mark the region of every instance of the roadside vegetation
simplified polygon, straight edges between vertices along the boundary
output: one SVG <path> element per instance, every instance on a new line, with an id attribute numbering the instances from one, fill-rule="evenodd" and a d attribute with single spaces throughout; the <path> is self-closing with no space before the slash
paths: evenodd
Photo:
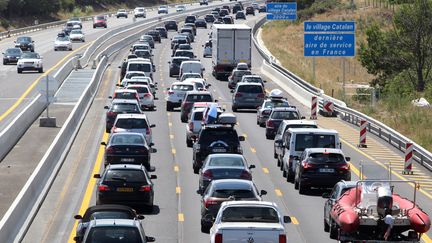
<path id="1" fill-rule="evenodd" d="M 411 100 L 423 97 L 432 103 L 432 25 L 432 0 L 395 1 L 373 0 L 355 1 L 355 6 L 352 1 L 337 0 L 314 1 L 305 8 L 299 10 L 299 20 L 295 22 L 277 21 L 266 24 L 263 29 L 262 35 L 267 47 L 282 65 L 316 86 L 321 88 L 328 94 L 345 101 L 349 106 L 361 111 L 383 122 L 431 151 L 432 147 L 432 129 L 431 125 L 432 109 L 415 107 L 411 104 Z M 343 58 L 315 58 L 315 76 L 312 71 L 312 59 L 303 57 L 303 24 L 304 20 L 313 21 L 343 21 L 354 20 L 356 24 L 356 41 L 357 49 L 355 58 L 345 58 L 345 76 L 343 72 Z M 343 78 L 345 78 L 345 94 L 343 90 Z"/>

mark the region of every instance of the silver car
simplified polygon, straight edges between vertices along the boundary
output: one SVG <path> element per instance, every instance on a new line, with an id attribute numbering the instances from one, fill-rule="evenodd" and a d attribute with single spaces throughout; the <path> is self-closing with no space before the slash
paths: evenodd
<path id="1" fill-rule="evenodd" d="M 258 107 L 257 112 L 257 125 L 264 127 L 267 120 L 273 108 L 278 107 L 289 107 L 290 105 L 288 101 L 284 98 L 280 97 L 276 97 L 276 98 L 271 97 L 269 98 L 264 100 L 262 104 Z"/>
<path id="2" fill-rule="evenodd" d="M 228 78 L 228 86 L 230 89 L 234 89 L 235 88 L 237 83 L 239 83 L 244 75 L 252 75 L 251 71 L 249 70 L 242 70 L 234 69 L 231 74 Z"/>
<path id="3" fill-rule="evenodd" d="M 147 116 L 144 114 L 118 114 L 110 133 L 131 132 L 136 133 L 140 133 L 144 135 L 147 143 L 149 146 L 152 142 L 152 129 L 157 125 L 149 123 Z"/>
<path id="4" fill-rule="evenodd" d="M 155 48 L 155 43 L 153 37 L 150 35 L 142 35 L 139 40 L 142 43 L 148 43 L 151 48 Z"/>
<path id="5" fill-rule="evenodd" d="M 235 89 L 230 91 L 233 93 L 232 100 L 232 111 L 236 112 L 239 109 L 255 109 L 261 105 L 265 97 L 265 93 L 264 89 L 261 84 L 255 83 L 238 83 Z"/>

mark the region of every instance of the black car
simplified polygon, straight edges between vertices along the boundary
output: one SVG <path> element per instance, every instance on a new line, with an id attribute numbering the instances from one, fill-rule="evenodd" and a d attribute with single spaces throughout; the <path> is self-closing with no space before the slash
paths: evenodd
<path id="1" fill-rule="evenodd" d="M 161 35 L 159 31 L 157 30 L 151 30 L 153 31 L 149 31 L 145 34 L 152 36 L 154 41 L 156 42 L 156 41 L 160 43 L 161 43 Z"/>
<path id="2" fill-rule="evenodd" d="M 197 28 L 195 24 L 196 23 L 185 23 L 183 27 L 191 28 L 193 29 L 193 33 L 195 37 L 196 36 L 196 32 Z"/>
<path id="3" fill-rule="evenodd" d="M 232 17 L 230 16 L 224 16 L 222 19 L 225 25 L 226 24 L 234 24 L 234 21 Z"/>
<path id="4" fill-rule="evenodd" d="M 246 15 L 253 14 L 251 15 L 255 15 L 255 10 L 252 6 L 248 6 L 247 8 L 246 6 Z"/>
<path id="5" fill-rule="evenodd" d="M 105 146 L 105 161 L 104 163 L 106 167 L 110 164 L 128 164 L 143 165 L 149 172 L 154 170 L 150 165 L 151 153 L 156 150 L 150 147 L 154 144 L 147 144 L 145 137 L 142 133 L 124 132 L 119 133 L 112 133 L 108 140 L 108 143 L 102 142 L 101 144 Z"/>
<path id="6" fill-rule="evenodd" d="M 265 133 L 267 139 L 274 139 L 276 133 L 279 128 L 279 127 L 283 120 L 297 120 L 302 119 L 302 118 L 297 108 L 293 106 L 289 107 L 279 107 L 273 108 L 266 122 L 266 126 Z"/>
<path id="7" fill-rule="evenodd" d="M 225 5 L 221 7 L 223 8 L 221 9 L 225 9 L 228 10 L 229 14 L 231 11 L 230 6 L 226 5 Z"/>
<path id="8" fill-rule="evenodd" d="M 6 65 L 12 63 L 17 63 L 18 59 L 20 58 L 22 54 L 22 50 L 19 48 L 9 48 L 4 52 L 3 53 L 3 65 Z"/>
<path id="9" fill-rule="evenodd" d="M 195 15 L 188 15 L 185 19 L 185 23 L 195 23 L 196 19 L 197 19 Z"/>
<path id="10" fill-rule="evenodd" d="M 238 19 L 242 19 L 246 20 L 246 16 L 243 11 L 238 11 L 235 16 L 236 20 Z"/>
<path id="11" fill-rule="evenodd" d="M 207 14 L 204 19 L 205 19 L 205 21 L 209 23 L 213 23 L 215 20 L 215 16 L 211 14 Z"/>
<path id="12" fill-rule="evenodd" d="M 178 35 L 174 36 L 171 40 L 171 49 L 173 49 L 175 44 L 190 44 L 190 42 L 189 38 L 183 35 Z"/>
<path id="13" fill-rule="evenodd" d="M 333 188 L 335 184 L 342 180 L 349 181 L 351 180 L 350 164 L 346 161 L 350 161 L 350 157 L 344 157 L 343 153 L 340 149 L 318 148 L 306 148 L 303 152 L 299 159 L 300 163 L 296 163 L 299 165 L 295 168 L 294 185 L 295 189 L 298 189 L 300 194 L 304 194 L 308 190 L 313 187 L 320 188 Z"/>
<path id="14" fill-rule="evenodd" d="M 222 17 L 229 15 L 229 11 L 226 9 L 221 9 L 219 13 L 219 16 Z"/>
<path id="15" fill-rule="evenodd" d="M 203 194 L 201 200 L 201 231 L 204 233 L 208 233 L 210 229 L 213 224 L 213 220 L 216 216 L 222 203 L 226 201 L 236 200 L 257 201 L 262 201 L 261 196 L 265 195 L 268 193 L 262 189 L 259 193 L 255 185 L 252 181 L 239 179 L 222 179 L 218 180 L 212 181 L 207 189 Z"/>
<path id="16" fill-rule="evenodd" d="M 259 5 L 258 11 L 259 13 L 263 12 L 267 12 L 266 5 L 261 5 L 260 7 Z"/>
<path id="17" fill-rule="evenodd" d="M 103 174 L 95 174 L 94 177 L 100 179 L 97 184 L 96 199 L 96 205 L 107 204 L 112 204 L 112 203 L 125 205 L 138 206 L 145 206 L 148 210 L 153 210 L 154 194 L 152 179 L 157 179 L 156 175 L 152 175 L 150 176 L 144 166 L 140 165 L 119 164 L 117 165 L 111 165 L 107 166 Z"/>
<path id="18" fill-rule="evenodd" d="M 235 14 L 239 11 L 242 11 L 243 9 L 241 6 L 236 4 L 233 8 L 232 10 L 233 14 Z"/>
<path id="19" fill-rule="evenodd" d="M 178 31 L 178 26 L 176 21 L 166 21 L 165 23 L 165 27 L 167 31 L 172 30 Z"/>
<path id="20" fill-rule="evenodd" d="M 190 58 L 186 57 L 174 57 L 173 56 L 172 61 L 168 62 L 169 64 L 169 76 L 172 77 L 175 75 L 179 75 L 180 67 L 180 66 L 183 61 L 190 60 Z"/>
<path id="21" fill-rule="evenodd" d="M 155 30 L 159 31 L 159 32 L 161 36 L 161 37 L 166 38 L 168 37 L 167 30 L 165 27 L 156 27 Z"/>
<path id="22" fill-rule="evenodd" d="M 240 142 L 246 139 L 242 136 L 238 136 L 237 132 L 232 125 L 209 125 L 202 127 L 200 132 L 196 141 L 193 146 L 193 167 L 194 173 L 198 173 L 200 168 L 202 167 L 202 163 L 209 154 L 218 153 L 229 153 L 242 154 L 242 150 Z"/>
<path id="23" fill-rule="evenodd" d="M 67 35 L 69 35 L 73 28 L 74 23 L 73 25 L 73 23 L 68 23 L 70 22 L 66 23 L 62 31 Z"/>
<path id="24" fill-rule="evenodd" d="M 31 37 L 25 36 L 21 36 L 23 37 L 18 37 L 16 41 L 15 42 L 15 46 L 16 48 L 20 48 L 23 51 L 29 51 L 34 52 L 35 49 L 34 42 Z"/>
<path id="25" fill-rule="evenodd" d="M 214 11 L 215 11 L 219 13 L 221 9 L 222 8 L 217 7 L 211 10 Z"/>
<path id="26" fill-rule="evenodd" d="M 205 19 L 198 19 L 195 21 L 195 25 L 198 29 L 199 27 L 206 28 L 207 28 L 207 23 Z"/>
<path id="27" fill-rule="evenodd" d="M 110 132 L 113 125 L 117 116 L 117 114 L 121 113 L 128 114 L 139 114 L 143 113 L 137 101 L 132 100 L 115 99 L 112 103 L 111 107 L 107 106 L 103 107 L 108 110 L 106 114 L 106 132 L 108 133 Z"/>
<path id="28" fill-rule="evenodd" d="M 74 240 L 79 243 L 82 242 L 85 232 L 88 227 L 90 220 L 95 218 L 100 219 L 137 219 L 142 220 L 145 216 L 137 214 L 135 210 L 127 206 L 122 205 L 110 204 L 106 205 L 97 205 L 89 207 L 85 212 L 84 215 L 75 215 L 74 218 L 79 221 L 76 230 L 76 234 Z"/>

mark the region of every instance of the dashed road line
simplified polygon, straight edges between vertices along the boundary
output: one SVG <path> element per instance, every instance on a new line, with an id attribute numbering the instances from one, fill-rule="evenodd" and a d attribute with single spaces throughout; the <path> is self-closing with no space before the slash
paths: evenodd
<path id="1" fill-rule="evenodd" d="M 174 167 L 174 171 L 177 172 L 179 172 L 179 166 L 175 165 Z"/>
<path id="2" fill-rule="evenodd" d="M 276 194 L 278 197 L 282 197 L 283 195 L 281 191 L 282 190 L 276 189 L 274 190 Z"/>
<path id="3" fill-rule="evenodd" d="M 184 214 L 183 213 L 179 213 L 178 216 L 178 221 L 180 222 L 184 222 Z"/>
<path id="4" fill-rule="evenodd" d="M 256 149 L 252 147 L 250 149 L 252 153 L 256 153 Z"/>
<path id="5" fill-rule="evenodd" d="M 177 186 L 176 189 L 176 194 L 180 194 L 181 192 L 181 187 Z"/>
<path id="6" fill-rule="evenodd" d="M 290 216 L 291 220 L 291 222 L 295 225 L 299 225 L 299 222 L 296 217 L 292 216 Z"/>
<path id="7" fill-rule="evenodd" d="M 262 167 L 262 169 L 265 174 L 269 174 L 269 169 L 264 167 L 263 169 Z"/>

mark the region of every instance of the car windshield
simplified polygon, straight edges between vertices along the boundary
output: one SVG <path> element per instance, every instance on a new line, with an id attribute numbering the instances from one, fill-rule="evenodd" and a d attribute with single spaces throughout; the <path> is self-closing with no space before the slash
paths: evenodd
<path id="1" fill-rule="evenodd" d="M 262 83 L 263 82 L 261 78 L 259 77 L 247 77 L 242 80 L 245 82 L 260 83 Z"/>
<path id="2" fill-rule="evenodd" d="M 254 85 L 242 85 L 238 87 L 237 92 L 252 93 L 263 93 L 263 89 L 262 86 Z"/>
<path id="3" fill-rule="evenodd" d="M 116 92 L 115 97 L 117 99 L 137 99 L 136 94 L 132 92 L 128 91 L 130 92 L 124 92 L 120 91 L 122 92 Z"/>
<path id="4" fill-rule="evenodd" d="M 173 64 L 178 65 L 179 65 L 184 61 L 189 60 L 187 59 L 174 58 L 172 61 Z"/>
<path id="5" fill-rule="evenodd" d="M 17 40 L 17 42 L 31 42 L 31 38 L 29 37 L 18 37 Z"/>
<path id="6" fill-rule="evenodd" d="M 149 63 L 130 63 L 128 69 L 128 71 L 136 71 L 147 72 L 151 72 L 152 68 L 152 65 Z"/>
<path id="7" fill-rule="evenodd" d="M 26 52 L 24 53 L 23 53 L 21 57 L 23 58 L 21 59 L 40 59 L 40 58 L 39 54 L 36 53 Z"/>
<path id="8" fill-rule="evenodd" d="M 333 153 L 313 153 L 309 155 L 308 161 L 314 163 L 340 163 L 345 162 L 344 158 L 341 154 Z"/>
<path id="9" fill-rule="evenodd" d="M 189 91 L 193 90 L 193 85 L 186 85 L 180 84 L 178 85 L 173 85 L 171 88 L 171 90 L 184 91 Z"/>
<path id="10" fill-rule="evenodd" d="M 195 102 L 213 102 L 211 95 L 207 94 L 191 94 L 186 97 L 186 101 Z"/>
<path id="11" fill-rule="evenodd" d="M 197 112 L 199 111 L 195 112 L 194 111 L 193 120 L 196 121 L 202 121 L 203 117 L 203 112 L 201 111 Z"/>
<path id="12" fill-rule="evenodd" d="M 289 105 L 288 101 L 284 100 L 271 100 L 273 101 L 269 101 L 265 102 L 264 107 L 266 108 L 283 107 L 289 107 Z"/>
<path id="13" fill-rule="evenodd" d="M 144 58 L 148 58 L 152 57 L 152 55 L 149 51 L 143 50 L 139 51 L 135 51 L 134 53 L 138 56 L 136 57 Z"/>
<path id="14" fill-rule="evenodd" d="M 245 75 L 248 75 L 253 74 L 248 70 L 242 70 L 240 71 L 235 71 L 234 76 L 239 77 L 241 77 Z"/>
<path id="15" fill-rule="evenodd" d="M 257 198 L 252 190 L 236 189 L 218 189 L 213 192 L 212 197 L 221 198 L 226 198 L 233 197 L 238 199 L 239 198 Z"/>
<path id="16" fill-rule="evenodd" d="M 106 18 L 103 16 L 98 16 L 97 15 L 96 20 L 103 20 Z"/>
<path id="17" fill-rule="evenodd" d="M 69 37 L 65 36 L 63 37 L 57 37 L 57 40 L 60 41 L 69 41 Z"/>
<path id="18" fill-rule="evenodd" d="M 295 151 L 303 151 L 307 148 L 335 148 L 336 144 L 335 143 L 335 135 L 310 134 L 297 134 L 296 139 Z"/>
<path id="19" fill-rule="evenodd" d="M 71 34 L 82 34 L 82 31 L 80 30 L 73 30 L 72 29 Z"/>
<path id="20" fill-rule="evenodd" d="M 147 129 L 148 127 L 147 121 L 144 119 L 140 119 L 129 118 L 125 119 L 118 119 L 115 125 L 116 127 L 126 129 Z"/>
<path id="21" fill-rule="evenodd" d="M 126 10 L 124 9 L 119 9 L 118 12 L 126 12 Z"/>
<path id="22" fill-rule="evenodd" d="M 202 130 L 202 132 L 199 137 L 199 144 L 201 144 L 201 147 L 205 147 L 209 145 L 213 142 L 219 140 L 232 143 L 238 143 L 238 139 L 236 131 L 232 129 L 221 130 L 221 129 L 217 130 L 207 129 L 206 130 Z"/>
<path id="23" fill-rule="evenodd" d="M 7 54 L 20 54 L 21 52 L 21 50 L 17 48 L 10 48 L 12 49 L 8 49 L 4 52 Z"/>
<path id="24" fill-rule="evenodd" d="M 111 140 L 111 144 L 114 145 L 136 144 L 144 144 L 144 140 L 142 136 L 137 134 L 125 134 L 117 133 Z"/>
<path id="25" fill-rule="evenodd" d="M 183 80 L 190 78 L 202 78 L 200 74 L 196 73 L 186 73 L 188 74 L 183 74 L 182 77 Z"/>
<path id="26" fill-rule="evenodd" d="M 183 56 L 191 58 L 194 58 L 194 53 L 190 51 L 185 51 L 179 50 L 181 51 L 176 51 L 175 54 L 175 56 Z"/>
<path id="27" fill-rule="evenodd" d="M 278 119 L 287 120 L 300 119 L 300 118 L 297 112 L 295 111 L 274 111 L 271 116 L 272 119 Z"/>
<path id="28" fill-rule="evenodd" d="M 89 220 L 100 219 L 133 219 L 130 214 L 125 212 L 119 211 L 102 211 L 98 212 L 94 212 L 94 213 L 90 215 Z"/>
<path id="29" fill-rule="evenodd" d="M 104 181 L 108 181 L 110 182 L 114 181 L 118 181 L 118 177 L 125 181 L 130 182 L 136 182 L 143 183 L 143 182 L 147 184 L 147 181 L 143 171 L 141 170 L 128 170 L 122 169 L 120 170 L 109 170 L 106 174 L 104 180 Z"/>
<path id="30" fill-rule="evenodd" d="M 139 106 L 138 108 L 137 104 L 123 103 L 125 104 L 114 104 L 112 108 L 112 111 L 115 112 L 129 112 L 140 113 Z"/>
<path id="31" fill-rule="evenodd" d="M 251 222 L 274 223 L 279 223 L 278 212 L 272 208 L 268 207 L 257 207 L 237 206 L 233 206 L 225 209 L 223 212 L 221 220 L 223 222 Z"/>
<path id="32" fill-rule="evenodd" d="M 143 94 L 150 93 L 147 87 L 143 86 L 127 86 L 128 89 L 132 89 L 137 91 L 138 93 Z"/>
<path id="33" fill-rule="evenodd" d="M 143 242 L 140 235 L 139 231 L 134 227 L 128 227 L 106 226 L 101 227 L 93 227 L 88 234 L 85 243 L 103 242 L 106 243 L 119 243 L 123 242 L 134 243 L 141 243 Z"/>
<path id="34" fill-rule="evenodd" d="M 145 77 L 145 73 L 127 73 L 125 76 L 126 79 L 129 79 L 133 77 L 140 76 Z"/>
<path id="35" fill-rule="evenodd" d="M 236 157 L 227 157 L 223 156 L 225 157 L 216 157 L 211 159 L 208 164 L 210 166 L 216 166 L 233 167 L 237 167 L 241 166 L 244 167 L 244 163 L 242 158 Z"/>

